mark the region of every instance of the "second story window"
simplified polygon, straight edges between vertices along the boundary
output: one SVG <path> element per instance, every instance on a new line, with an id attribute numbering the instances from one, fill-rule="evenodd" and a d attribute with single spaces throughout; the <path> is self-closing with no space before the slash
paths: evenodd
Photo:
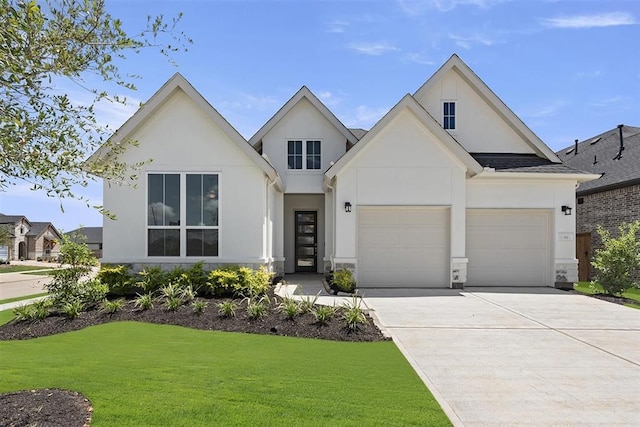
<path id="1" fill-rule="evenodd" d="M 288 169 L 302 169 L 302 161 L 303 157 L 302 150 L 302 140 L 288 140 Z"/>
<path id="2" fill-rule="evenodd" d="M 443 102 L 443 125 L 444 129 L 451 130 L 456 130 L 456 102 Z"/>
<path id="3" fill-rule="evenodd" d="M 288 169 L 296 170 L 301 170 L 305 169 L 310 170 L 321 170 L 321 140 L 308 140 L 304 141 L 300 140 L 287 140 L 287 165 Z"/>

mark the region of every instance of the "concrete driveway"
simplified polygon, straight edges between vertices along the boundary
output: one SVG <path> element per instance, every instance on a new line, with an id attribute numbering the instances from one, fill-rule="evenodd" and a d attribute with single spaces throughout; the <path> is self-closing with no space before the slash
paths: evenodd
<path id="1" fill-rule="evenodd" d="M 475 426 L 516 425 L 640 425 L 640 311 L 591 298 L 548 288 L 475 288 L 464 291 L 444 290 L 424 291 L 396 290 L 365 290 L 365 301 L 441 404 L 455 425 Z"/>

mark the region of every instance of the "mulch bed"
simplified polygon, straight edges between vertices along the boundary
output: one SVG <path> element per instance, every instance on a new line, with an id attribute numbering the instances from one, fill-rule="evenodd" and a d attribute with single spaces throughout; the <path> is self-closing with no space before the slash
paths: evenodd
<path id="1" fill-rule="evenodd" d="M 107 314 L 94 307 L 82 312 L 78 318 L 71 320 L 59 315 L 53 315 L 35 323 L 13 321 L 0 327 L 0 340 L 24 340 L 78 330 L 91 326 L 117 321 L 137 321 L 150 323 L 175 325 L 197 329 L 275 335 L 343 341 L 378 341 L 387 340 L 367 314 L 367 322 L 354 331 L 349 330 L 339 312 L 325 325 L 319 325 L 311 312 L 296 316 L 294 320 L 288 320 L 276 307 L 281 300 L 271 290 L 269 297 L 271 301 L 271 307 L 265 316 L 257 320 L 250 319 L 246 312 L 246 302 L 239 303 L 235 318 L 224 318 L 219 314 L 217 304 L 224 300 L 199 298 L 195 300 L 207 301 L 207 305 L 202 314 L 195 314 L 190 304 L 183 306 L 174 311 L 167 310 L 161 302 L 156 302 L 154 308 L 145 311 L 135 308 L 133 300 L 128 300 L 123 308 L 114 314 Z M 68 427 L 87 426 L 91 423 L 92 408 L 90 402 L 83 396 L 77 392 L 55 389 L 31 390 L 0 394 L 0 426 L 64 426 Z"/>
<path id="2" fill-rule="evenodd" d="M 623 304 L 629 304 L 640 305 L 640 302 L 635 300 L 624 297 L 615 296 L 607 294 L 592 294 L 591 295 L 583 294 L 591 297 L 610 302 L 622 305 Z"/>

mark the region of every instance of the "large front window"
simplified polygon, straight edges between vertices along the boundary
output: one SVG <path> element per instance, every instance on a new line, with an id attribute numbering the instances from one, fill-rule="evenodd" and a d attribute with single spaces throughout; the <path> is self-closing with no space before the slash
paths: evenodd
<path id="1" fill-rule="evenodd" d="M 148 256 L 184 256 L 203 257 L 218 256 L 219 214 L 219 178 L 217 174 L 185 174 L 173 173 L 169 174 L 148 174 Z"/>

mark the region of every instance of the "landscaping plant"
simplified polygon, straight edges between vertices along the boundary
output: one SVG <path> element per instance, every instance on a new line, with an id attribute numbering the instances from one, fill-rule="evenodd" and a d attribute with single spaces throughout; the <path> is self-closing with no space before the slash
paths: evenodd
<path id="1" fill-rule="evenodd" d="M 283 313 L 288 320 L 293 320 L 300 312 L 299 303 L 294 299 L 289 297 L 285 297 L 282 302 L 278 306 L 278 310 Z"/>
<path id="2" fill-rule="evenodd" d="M 148 310 L 153 308 L 154 306 L 154 300 L 153 293 L 148 293 L 146 294 L 138 294 L 138 297 L 135 299 L 134 304 L 135 307 L 140 309 L 141 310 Z"/>
<path id="3" fill-rule="evenodd" d="M 110 266 L 112 265 L 103 265 L 99 271 L 96 277 L 100 282 L 107 285 L 109 290 L 109 294 L 114 295 L 126 295 L 131 294 L 134 283 L 128 267 L 124 265 Z"/>
<path id="4" fill-rule="evenodd" d="M 368 322 L 363 310 L 361 307 L 361 300 L 358 296 L 354 295 L 351 302 L 345 302 L 343 305 L 343 318 L 345 321 L 349 330 L 353 331 L 357 329 L 360 325 L 367 324 Z"/>
<path id="5" fill-rule="evenodd" d="M 299 310 L 301 314 L 307 313 L 311 313 L 313 310 L 319 297 L 320 293 L 319 291 L 315 296 L 311 296 L 309 295 L 301 297 L 299 304 Z"/>
<path id="6" fill-rule="evenodd" d="M 137 286 L 141 288 L 144 292 L 149 293 L 154 292 L 158 290 L 162 287 L 168 284 L 167 277 L 166 273 L 158 266 L 151 267 L 147 267 L 138 273 L 139 280 L 136 283 Z"/>
<path id="7" fill-rule="evenodd" d="M 266 315 L 270 305 L 270 302 L 267 296 L 257 297 L 254 296 L 245 298 L 247 314 L 251 320 L 258 320 Z"/>
<path id="8" fill-rule="evenodd" d="M 112 314 L 113 314 L 120 310 L 124 307 L 125 303 L 124 299 L 109 300 L 105 299 L 101 304 L 100 306 L 100 310 L 105 313 Z"/>
<path id="9" fill-rule="evenodd" d="M 336 306 L 329 306 L 319 305 L 314 308 L 313 313 L 317 323 L 320 325 L 327 325 L 329 321 L 333 318 L 336 312 Z"/>
<path id="10" fill-rule="evenodd" d="M 197 315 L 202 315 L 208 304 L 206 301 L 200 300 L 198 300 L 193 302 L 191 306 L 192 306 L 193 312 Z"/>
<path id="11" fill-rule="evenodd" d="M 640 221 L 637 220 L 631 223 L 622 223 L 619 227 L 619 236 L 616 238 L 612 237 L 609 231 L 598 225 L 597 230 L 601 238 L 603 245 L 603 249 L 597 249 L 591 264 L 598 270 L 595 278 L 593 282 L 600 284 L 607 294 L 618 295 L 637 284 L 631 277 L 631 272 L 640 266 L 640 242 L 637 235 L 640 231 Z"/>
<path id="12" fill-rule="evenodd" d="M 236 310 L 238 307 L 236 302 L 232 300 L 225 300 L 225 301 L 218 303 L 218 312 L 222 317 L 227 318 L 233 318 L 236 314 Z"/>
<path id="13" fill-rule="evenodd" d="M 355 282 L 351 270 L 343 269 L 338 271 L 333 272 L 331 279 L 332 288 L 338 291 L 349 293 L 353 293 L 355 290 Z"/>

